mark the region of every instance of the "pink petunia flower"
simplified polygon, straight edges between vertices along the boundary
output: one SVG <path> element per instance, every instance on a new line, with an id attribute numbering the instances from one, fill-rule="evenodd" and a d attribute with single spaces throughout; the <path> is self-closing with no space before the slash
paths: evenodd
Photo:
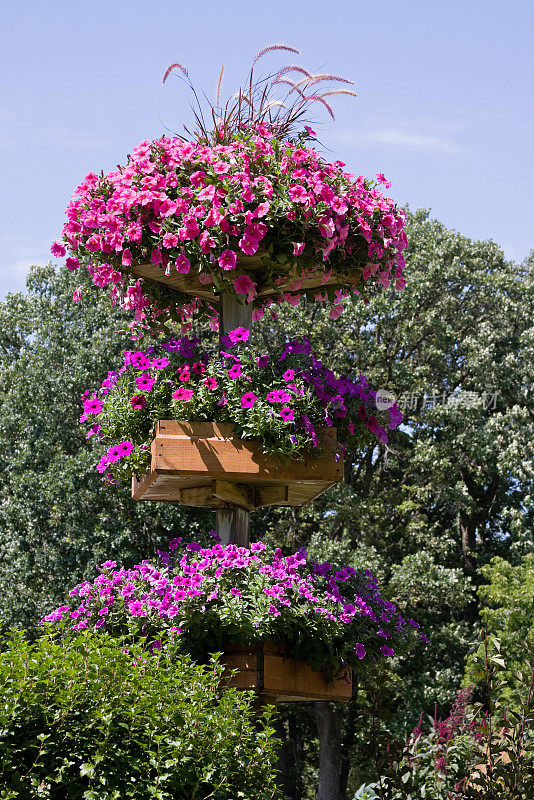
<path id="1" fill-rule="evenodd" d="M 301 255 L 305 248 L 305 243 L 303 242 L 294 242 L 293 247 L 293 254 L 296 255 Z"/>
<path id="2" fill-rule="evenodd" d="M 175 265 L 176 269 L 178 273 L 183 274 L 188 274 L 190 270 L 190 262 L 185 255 L 180 255 L 176 258 Z"/>
<path id="3" fill-rule="evenodd" d="M 166 357 L 159 358 L 153 359 L 150 363 L 151 368 L 158 370 L 164 369 L 169 363 L 169 359 Z"/>
<path id="4" fill-rule="evenodd" d="M 270 203 L 267 201 L 259 204 L 255 210 L 254 214 L 257 218 L 261 218 L 267 215 L 270 209 Z"/>
<path id="5" fill-rule="evenodd" d="M 250 330 L 241 326 L 227 333 L 228 338 L 233 346 L 239 342 L 245 342 L 249 340 L 250 334 Z"/>
<path id="6" fill-rule="evenodd" d="M 384 174 L 382 173 L 377 173 L 377 181 L 379 184 L 383 184 L 386 188 L 390 188 L 391 186 L 391 182 L 385 178 Z"/>
<path id="7" fill-rule="evenodd" d="M 89 400 L 86 400 L 83 404 L 84 412 L 87 414 L 93 414 L 98 415 L 102 412 L 103 406 L 103 402 L 97 398 L 93 398 Z"/>
<path id="8" fill-rule="evenodd" d="M 194 395 L 194 391 L 190 389 L 187 389 L 183 387 L 180 387 L 172 394 L 172 398 L 179 401 L 187 402 L 191 400 Z"/>
<path id="9" fill-rule="evenodd" d="M 228 375 L 231 379 L 235 379 L 242 376 L 241 364 L 235 363 L 228 371 Z"/>
<path id="10" fill-rule="evenodd" d="M 217 388 L 218 388 L 218 383 L 216 379 L 212 377 L 206 377 L 202 382 L 209 390 L 213 390 Z"/>
<path id="11" fill-rule="evenodd" d="M 79 268 L 79 262 L 77 258 L 73 257 L 68 257 L 66 260 L 66 264 L 67 268 L 71 271 L 74 271 Z"/>
<path id="12" fill-rule="evenodd" d="M 288 392 L 284 390 L 273 390 L 267 394 L 266 399 L 268 402 L 275 403 L 286 403 L 290 402 L 291 398 Z"/>
<path id="13" fill-rule="evenodd" d="M 237 294 L 247 294 L 256 288 L 256 284 L 246 275 L 241 275 L 234 280 L 234 288 Z"/>
<path id="14" fill-rule="evenodd" d="M 236 265 L 237 261 L 236 253 L 229 249 L 225 249 L 221 255 L 218 259 L 219 266 L 224 270 L 227 271 L 234 269 Z"/>
<path id="15" fill-rule="evenodd" d="M 308 198 L 308 194 L 306 190 L 303 186 L 298 184 L 293 184 L 295 185 L 290 186 L 288 193 L 289 198 L 292 202 L 299 203 L 306 203 Z"/>
<path id="16" fill-rule="evenodd" d="M 134 410 L 139 410 L 146 406 L 147 400 L 145 396 L 135 394 L 137 395 L 133 395 L 130 401 L 131 408 Z"/>
<path id="17" fill-rule="evenodd" d="M 147 369 L 150 365 L 150 360 L 143 352 L 139 351 L 134 353 L 129 356 L 129 362 L 134 366 L 141 370 Z"/>
<path id="18" fill-rule="evenodd" d="M 248 255 L 252 255 L 256 253 L 258 249 L 259 245 L 259 240 L 250 237 L 244 236 L 239 240 L 239 245 L 243 253 Z"/>
<path id="19" fill-rule="evenodd" d="M 54 241 L 52 244 L 50 249 L 52 254 L 56 257 L 62 257 L 66 255 L 66 250 L 64 246 L 60 242 Z"/>
<path id="20" fill-rule="evenodd" d="M 163 237 L 162 243 L 165 248 L 171 248 L 176 246 L 179 240 L 177 236 L 174 233 L 166 232 Z"/>
<path id="21" fill-rule="evenodd" d="M 294 417 L 294 413 L 289 407 L 285 407 L 280 410 L 279 414 L 282 418 L 284 421 L 288 422 L 293 421 Z"/>

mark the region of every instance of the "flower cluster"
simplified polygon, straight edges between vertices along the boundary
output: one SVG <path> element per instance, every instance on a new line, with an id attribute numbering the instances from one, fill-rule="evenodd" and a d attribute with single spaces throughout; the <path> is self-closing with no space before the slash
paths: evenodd
<path id="1" fill-rule="evenodd" d="M 321 451 L 319 428 L 335 427 L 340 450 L 357 449 L 367 443 L 387 442 L 388 431 L 396 428 L 402 417 L 396 405 L 379 410 L 376 405 L 376 394 L 362 373 L 354 380 L 346 376 L 338 377 L 313 355 L 309 340 L 303 338 L 286 343 L 281 352 L 258 355 L 248 343 L 250 332 L 242 326 L 222 337 L 223 351 L 211 354 L 201 349 L 199 340 L 183 337 L 165 342 L 142 351 L 125 351 L 123 364 L 118 371 L 110 372 L 97 392 L 85 392 L 80 422 L 89 424 L 88 437 L 94 436 L 102 453 L 97 469 L 111 480 L 118 478 L 129 480 L 132 472 L 141 475 L 150 464 L 150 445 L 155 423 L 160 419 L 225 422 L 233 423 L 240 438 L 260 440 L 264 451 L 297 460 L 310 451 L 319 455 Z"/>
<path id="2" fill-rule="evenodd" d="M 62 243 L 54 242 L 51 253 L 59 257 L 69 252 L 66 263 L 70 271 L 86 265 L 96 286 L 110 286 L 112 302 L 134 311 L 138 332 L 146 325 L 158 330 L 166 319 L 184 322 L 196 311 L 214 319 L 215 311 L 208 300 L 192 296 L 202 289 L 204 294 L 230 292 L 256 305 L 255 314 L 258 319 L 268 303 L 286 301 L 297 305 L 303 291 L 310 300 L 330 301 L 334 318 L 341 313 L 343 296 L 363 289 L 367 283 L 404 288 L 402 252 L 407 244 L 404 228 L 405 216 L 379 189 L 379 184 L 390 185 L 380 173 L 376 183 L 343 171 L 343 162 L 326 163 L 307 141 L 313 132 L 302 134 L 299 140 L 281 142 L 264 125 L 240 126 L 229 144 L 210 144 L 165 136 L 154 142 L 145 139 L 133 152 L 125 166 L 100 177 L 91 172 L 75 192 L 67 208 Z M 135 266 L 149 264 L 164 276 L 188 276 L 196 279 L 195 288 L 185 294 L 137 276 Z M 307 289 L 306 279 L 319 275 L 319 288 Z M 324 286 L 333 276 L 338 288 Z M 265 298 L 265 286 L 275 293 Z"/>
<path id="3" fill-rule="evenodd" d="M 184 544 L 178 537 L 170 542 L 168 551 L 158 551 L 159 560 L 154 563 L 144 561 L 132 569 L 118 568 L 114 560 L 102 563 L 103 572 L 92 582 L 83 582 L 69 592 L 76 605 L 64 605 L 45 617 L 40 624 L 60 624 L 69 631 L 89 627 L 102 628 L 113 633 L 139 633 L 157 646 L 157 634 L 163 629 L 180 634 L 185 648 L 195 656 L 219 649 L 225 640 L 245 644 L 286 640 L 292 657 L 304 660 L 314 668 L 336 674 L 348 667 L 357 667 L 361 660 L 388 657 L 405 650 L 424 636 L 417 631 L 418 625 L 412 620 L 404 620 L 394 605 L 382 597 L 371 573 L 347 567 L 336 569 L 330 563 L 318 564 L 309 560 L 305 549 L 284 558 L 279 548 L 273 550 L 260 542 L 252 543 L 249 549 L 234 545 L 203 547 L 197 543 Z"/>

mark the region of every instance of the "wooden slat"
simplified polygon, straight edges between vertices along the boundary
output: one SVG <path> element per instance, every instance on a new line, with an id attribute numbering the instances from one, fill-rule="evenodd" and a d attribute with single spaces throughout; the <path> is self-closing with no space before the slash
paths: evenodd
<path id="1" fill-rule="evenodd" d="M 237 267 L 246 271 L 258 272 L 258 283 L 257 296 L 261 298 L 272 296 L 290 291 L 293 284 L 297 281 L 302 281 L 298 291 L 303 293 L 307 290 L 336 287 L 342 284 L 357 285 L 361 279 L 361 271 L 357 270 L 341 277 L 333 276 L 324 281 L 324 272 L 320 270 L 306 278 L 299 278 L 297 269 L 295 264 L 289 264 L 284 266 L 287 276 L 280 285 L 273 285 L 264 281 L 263 277 L 264 267 L 261 256 L 250 256 L 240 255 L 238 259 Z M 214 302 L 218 302 L 218 294 L 210 290 L 210 286 L 203 284 L 198 280 L 198 276 L 182 275 L 171 268 L 170 276 L 166 276 L 164 270 L 160 266 L 153 264 L 139 264 L 132 267 L 132 271 L 135 276 L 155 281 L 191 296 L 201 297 Z"/>
<path id="2" fill-rule="evenodd" d="M 263 452 L 259 442 L 235 439 L 232 432 L 226 429 L 227 435 L 223 437 L 220 425 L 213 424 L 213 435 L 208 435 L 210 423 L 189 423 L 160 421 L 153 450 L 152 469 L 159 473 L 209 475 L 214 479 L 218 478 L 232 482 L 246 482 L 239 479 L 267 479 L 274 482 L 295 481 L 306 482 L 310 481 L 337 482 L 342 476 L 342 461 L 336 461 L 334 453 L 328 453 L 322 458 L 307 457 L 301 460 L 286 463 Z"/>
<path id="3" fill-rule="evenodd" d="M 289 491 L 287 485 L 277 485 L 275 486 L 271 486 L 257 487 L 255 491 L 255 504 L 256 508 L 266 507 L 276 505 L 287 505 Z"/>
<path id="4" fill-rule="evenodd" d="M 278 702 L 298 702 L 327 700 L 344 701 L 352 699 L 352 674 L 348 669 L 345 675 L 331 683 L 325 674 L 311 669 L 307 663 L 286 657 L 281 647 L 265 644 L 263 650 L 263 668 L 260 669 L 260 648 L 242 648 L 226 646 L 222 661 L 225 667 L 225 680 L 227 685 L 242 689 L 254 689 L 267 696 L 276 697 Z M 229 670 L 238 670 L 235 675 L 229 677 Z"/>
<path id="5" fill-rule="evenodd" d="M 264 454 L 258 442 L 240 440 L 234 435 L 234 425 L 208 422 L 193 423 L 180 421 L 162 420 L 155 425 L 155 437 L 152 443 L 152 461 L 150 473 L 139 481 L 134 478 L 132 482 L 132 496 L 137 500 L 180 502 L 186 505 L 218 509 L 239 508 L 250 510 L 270 505 L 291 506 L 303 506 L 335 484 L 342 477 L 342 461 L 337 461 L 331 452 L 323 458 L 285 464 L 275 457 Z M 335 445 L 335 429 L 325 429 L 317 432 L 328 450 Z M 214 480 L 222 482 L 216 492 Z"/>
<path id="6" fill-rule="evenodd" d="M 255 498 L 253 488 L 243 484 L 233 484 L 227 481 L 221 480 L 213 480 L 211 490 L 214 497 L 231 505 L 248 510 L 255 510 Z"/>

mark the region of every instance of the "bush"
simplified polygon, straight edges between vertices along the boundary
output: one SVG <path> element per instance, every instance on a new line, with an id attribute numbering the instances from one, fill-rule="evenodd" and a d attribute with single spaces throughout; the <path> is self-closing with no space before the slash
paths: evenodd
<path id="1" fill-rule="evenodd" d="M 215 659 L 207 666 L 196 665 L 187 657 L 178 654 L 175 643 L 167 641 L 155 655 L 148 655 L 141 645 L 102 633 L 84 632 L 63 645 L 45 635 L 32 645 L 15 632 L 2 642 L 0 666 L 0 799 L 29 798 L 108 800 L 157 798 L 179 800 L 260 800 L 277 797 L 272 769 L 277 741 L 269 724 L 270 711 L 255 717 L 251 696 L 234 690 L 218 691 L 221 668 Z"/>

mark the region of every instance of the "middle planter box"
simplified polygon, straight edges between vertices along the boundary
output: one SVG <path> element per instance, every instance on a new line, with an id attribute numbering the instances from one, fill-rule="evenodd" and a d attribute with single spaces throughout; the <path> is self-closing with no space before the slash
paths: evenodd
<path id="1" fill-rule="evenodd" d="M 298 461 L 286 462 L 274 455 L 263 453 L 260 441 L 239 439 L 235 434 L 233 424 L 225 423 L 161 420 L 156 423 L 151 449 L 151 470 L 139 479 L 134 476 L 132 480 L 132 497 L 137 500 L 170 501 L 192 506 L 215 508 L 240 507 L 252 511 L 263 506 L 301 506 L 311 501 L 341 479 L 343 472 L 343 461 L 336 447 L 336 430 L 332 428 L 317 429 L 317 435 L 323 450 L 321 457 L 310 456 Z"/>

